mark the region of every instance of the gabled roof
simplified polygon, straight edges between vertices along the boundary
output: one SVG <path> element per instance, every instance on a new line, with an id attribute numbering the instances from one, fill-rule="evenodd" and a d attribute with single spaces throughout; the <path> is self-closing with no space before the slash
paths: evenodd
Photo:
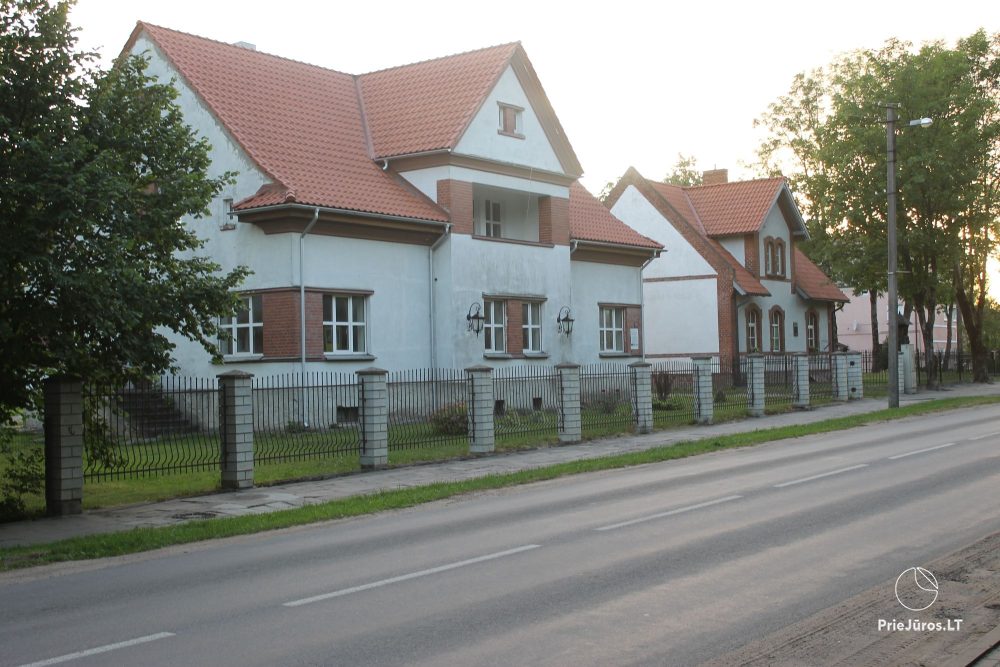
<path id="1" fill-rule="evenodd" d="M 578 182 L 571 184 L 569 203 L 570 237 L 575 240 L 625 245 L 654 250 L 663 249 L 662 245 L 637 232 L 617 218 L 595 197 Z"/>
<path id="2" fill-rule="evenodd" d="M 237 143 L 274 183 L 235 205 L 238 210 L 292 203 L 443 222 L 449 218 L 439 206 L 379 167 L 369 155 L 364 124 L 359 109 L 354 76 L 148 24 L 139 21 L 126 47 L 127 51 L 144 31 L 166 56 L 189 87 L 202 99 Z"/>
<path id="3" fill-rule="evenodd" d="M 651 184 L 666 197 L 677 198 L 682 194 L 689 204 L 689 208 L 697 219 L 697 223 L 708 236 L 727 236 L 758 232 L 764 223 L 767 215 L 781 196 L 791 197 L 784 178 L 778 177 L 703 186 L 681 187 L 660 183 Z M 792 222 L 804 232 L 804 225 L 797 213 L 793 211 Z"/>
<path id="4" fill-rule="evenodd" d="M 454 149 L 485 100 L 507 68 L 512 68 L 530 101 L 563 168 L 568 175 L 576 177 L 582 175 L 582 168 L 520 43 L 515 42 L 360 75 L 358 83 L 365 116 L 370 130 L 373 156 L 377 159 Z"/>
<path id="5" fill-rule="evenodd" d="M 797 246 L 794 251 L 795 281 L 795 288 L 804 298 L 814 300 L 842 302 L 846 303 L 850 300 L 823 271 L 812 262 Z"/>

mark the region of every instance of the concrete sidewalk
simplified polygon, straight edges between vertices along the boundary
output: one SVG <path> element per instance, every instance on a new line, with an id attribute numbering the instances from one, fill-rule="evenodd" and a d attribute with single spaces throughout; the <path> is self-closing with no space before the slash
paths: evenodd
<path id="1" fill-rule="evenodd" d="M 351 474 L 317 481 L 300 482 L 151 503 L 85 511 L 82 515 L 41 519 L 0 525 L 0 547 L 38 544 L 79 536 L 121 531 L 133 528 L 175 525 L 193 520 L 264 513 L 319 503 L 349 496 L 441 482 L 457 481 L 547 466 L 553 464 L 644 450 L 685 440 L 752 431 L 781 426 L 811 423 L 837 417 L 873 412 L 886 407 L 886 398 L 832 404 L 807 411 L 798 411 L 707 426 L 691 426 L 641 435 L 620 436 L 571 445 Z M 901 404 L 959 396 L 1000 395 L 1000 384 L 964 385 L 943 390 L 900 396 Z"/>

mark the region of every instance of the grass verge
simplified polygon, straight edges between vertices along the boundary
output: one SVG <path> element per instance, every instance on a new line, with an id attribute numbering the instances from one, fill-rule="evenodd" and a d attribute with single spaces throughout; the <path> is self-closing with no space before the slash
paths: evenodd
<path id="1" fill-rule="evenodd" d="M 335 500 L 326 503 L 261 515 L 207 520 L 160 528 L 140 528 L 122 532 L 75 538 L 41 545 L 0 549 L 0 571 L 57 562 L 117 556 L 199 541 L 261 532 L 409 507 L 473 492 L 527 484 L 571 475 L 640 465 L 678 459 L 713 451 L 750 446 L 766 442 L 842 430 L 872 423 L 954 409 L 1000 403 L 1000 396 L 981 396 L 933 400 L 865 414 L 831 419 L 803 425 L 786 426 L 679 442 L 642 451 L 582 460 L 500 475 L 491 475 L 465 481 L 436 483 L 420 487 L 385 491 Z"/>

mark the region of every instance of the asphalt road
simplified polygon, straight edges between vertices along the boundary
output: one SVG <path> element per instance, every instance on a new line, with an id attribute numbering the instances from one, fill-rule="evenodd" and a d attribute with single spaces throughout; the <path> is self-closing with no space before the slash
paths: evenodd
<path id="1" fill-rule="evenodd" d="M 0 576 L 0 665 L 628 665 L 690 665 L 718 656 L 874 586 L 884 586 L 904 570 L 936 558 L 1000 529 L 1000 407 L 990 406 L 618 471 L 580 476 L 358 519 L 183 548 L 95 565 L 63 566 Z"/>

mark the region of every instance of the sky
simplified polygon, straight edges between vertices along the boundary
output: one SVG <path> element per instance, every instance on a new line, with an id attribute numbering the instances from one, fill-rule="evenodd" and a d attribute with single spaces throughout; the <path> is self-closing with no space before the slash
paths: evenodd
<path id="1" fill-rule="evenodd" d="M 266 52 L 354 74 L 520 40 L 585 170 L 583 183 L 595 194 L 633 165 L 647 178 L 662 179 L 682 154 L 696 157 L 698 169 L 728 168 L 731 180 L 753 177 L 754 152 L 763 135 L 752 124 L 790 85 L 795 74 L 828 64 L 836 55 L 859 48 L 877 48 L 893 37 L 918 44 L 932 40 L 954 41 L 979 29 L 1000 32 L 1000 2 L 989 0 L 882 2 L 876 0 L 825 2 L 802 0 L 679 2 L 672 0 L 592 3 L 536 0 L 527 4 L 445 0 L 363 2 L 283 0 L 78 0 L 69 20 L 79 29 L 79 47 L 98 51 L 105 65 L 120 52 L 138 19 L 225 42 L 247 41 Z"/>

